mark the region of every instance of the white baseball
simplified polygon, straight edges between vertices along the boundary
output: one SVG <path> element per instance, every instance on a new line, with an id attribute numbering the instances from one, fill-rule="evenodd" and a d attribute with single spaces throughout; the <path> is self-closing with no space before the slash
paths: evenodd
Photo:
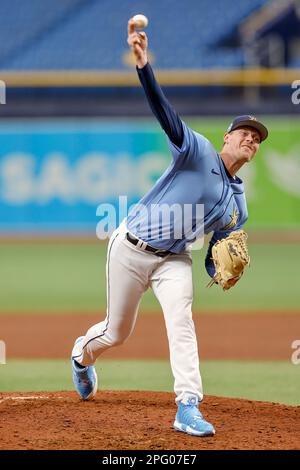
<path id="1" fill-rule="evenodd" d="M 145 15 L 141 14 L 136 14 L 138 15 L 133 16 L 134 24 L 137 29 L 143 29 L 147 27 L 148 23 L 148 19 Z"/>

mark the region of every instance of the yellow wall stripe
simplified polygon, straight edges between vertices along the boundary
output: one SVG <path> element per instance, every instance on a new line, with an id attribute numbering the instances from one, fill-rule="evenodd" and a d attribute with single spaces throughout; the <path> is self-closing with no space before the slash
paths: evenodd
<path id="1" fill-rule="evenodd" d="M 191 86 L 204 85 L 247 86 L 291 85 L 294 80 L 300 80 L 300 68 L 294 69 L 277 68 L 275 69 L 232 69 L 228 70 L 222 69 L 196 70 L 192 69 L 178 70 L 161 70 L 157 69 L 155 73 L 162 85 L 176 86 L 185 85 Z M 24 71 L 20 72 L 14 71 L 0 71 L 0 80 L 4 81 L 8 87 L 97 87 L 111 86 L 120 87 L 137 86 L 139 82 L 135 71 L 124 72 L 120 71 L 83 71 L 75 70 L 73 71 Z"/>

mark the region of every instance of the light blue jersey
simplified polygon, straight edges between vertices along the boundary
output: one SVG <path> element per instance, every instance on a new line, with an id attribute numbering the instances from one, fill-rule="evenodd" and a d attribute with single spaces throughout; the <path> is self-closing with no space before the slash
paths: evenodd
<path id="1" fill-rule="evenodd" d="M 184 205 L 192 205 L 191 224 L 197 239 L 201 234 L 214 232 L 214 241 L 227 236 L 231 231 L 240 229 L 246 221 L 248 216 L 243 183 L 238 177 L 232 178 L 227 174 L 221 158 L 208 139 L 192 130 L 183 123 L 184 139 L 180 149 L 168 139 L 173 158 L 172 162 L 161 177 L 147 194 L 138 203 L 147 210 L 129 213 L 127 220 L 127 227 L 130 232 L 155 248 L 179 253 L 185 250 L 192 240 L 184 233 L 184 227 L 182 227 L 183 236 L 178 238 L 178 217 L 162 218 L 159 208 L 164 205 L 168 207 L 179 205 L 183 212 Z M 204 219 L 196 210 L 196 205 L 204 205 Z M 163 237 L 164 233 L 170 233 L 170 237 Z"/>

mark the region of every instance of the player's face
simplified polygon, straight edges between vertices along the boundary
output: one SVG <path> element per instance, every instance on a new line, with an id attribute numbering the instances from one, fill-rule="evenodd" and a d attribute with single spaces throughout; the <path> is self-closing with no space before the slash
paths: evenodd
<path id="1" fill-rule="evenodd" d="M 257 152 L 261 141 L 260 135 L 255 129 L 248 127 L 243 127 L 233 131 L 230 133 L 225 135 L 225 142 L 228 146 L 228 150 L 235 156 L 235 158 L 241 161 L 247 162 L 251 161 Z"/>

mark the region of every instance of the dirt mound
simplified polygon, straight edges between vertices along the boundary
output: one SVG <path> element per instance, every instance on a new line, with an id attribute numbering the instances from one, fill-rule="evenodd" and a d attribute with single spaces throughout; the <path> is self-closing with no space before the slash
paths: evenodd
<path id="1" fill-rule="evenodd" d="M 0 449 L 70 449 L 129 450 L 140 449 L 151 450 L 242 449 L 300 449 L 300 407 L 293 407 L 272 403 L 208 396 L 200 407 L 204 416 L 216 426 L 216 433 L 215 437 L 197 438 L 175 431 L 172 426 L 176 409 L 173 394 L 163 392 L 129 391 L 100 391 L 92 402 L 82 402 L 74 392 L 63 392 L 5 393 L 0 394 Z"/>

